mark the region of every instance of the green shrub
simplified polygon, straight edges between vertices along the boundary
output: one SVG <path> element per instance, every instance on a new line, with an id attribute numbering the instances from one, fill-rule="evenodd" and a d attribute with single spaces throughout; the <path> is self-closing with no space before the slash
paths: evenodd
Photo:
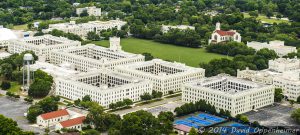
<path id="1" fill-rule="evenodd" d="M 3 81 L 1 85 L 1 88 L 4 90 L 6 90 L 10 88 L 11 86 L 10 82 L 6 81 Z"/>

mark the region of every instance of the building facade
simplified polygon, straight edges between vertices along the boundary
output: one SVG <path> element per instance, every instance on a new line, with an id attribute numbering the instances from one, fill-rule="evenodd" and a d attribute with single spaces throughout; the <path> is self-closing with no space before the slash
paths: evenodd
<path id="1" fill-rule="evenodd" d="M 221 109 L 230 111 L 232 116 L 239 114 L 245 113 L 249 111 L 273 104 L 274 100 L 274 87 L 271 85 L 265 85 L 261 83 L 257 83 L 240 79 L 226 75 L 220 74 L 220 75 L 203 79 L 199 81 L 188 83 L 183 85 L 182 97 L 182 101 L 187 103 L 192 102 L 196 102 L 200 100 L 204 100 L 208 103 L 215 106 L 217 110 Z"/>
<path id="2" fill-rule="evenodd" d="M 85 116 L 83 116 L 75 118 L 60 122 L 55 125 L 55 130 L 60 130 L 64 128 L 65 129 L 77 129 L 75 130 L 81 131 L 84 124 L 83 123 L 84 119 L 85 121 Z"/>
<path id="3" fill-rule="evenodd" d="M 166 33 L 171 29 L 173 29 L 186 30 L 186 29 L 195 30 L 195 27 L 194 26 L 182 25 L 173 26 L 171 25 L 162 25 L 161 31 L 164 33 Z"/>
<path id="4" fill-rule="evenodd" d="M 101 8 L 98 8 L 94 6 L 90 7 L 78 8 L 76 8 L 76 13 L 79 17 L 85 10 L 87 12 L 89 16 L 101 16 Z"/>
<path id="5" fill-rule="evenodd" d="M 59 78 L 56 79 L 56 95 L 62 96 L 73 100 L 82 99 L 86 95 L 90 95 L 91 99 L 96 102 L 100 104 L 104 107 L 108 108 L 110 103 L 115 103 L 124 99 L 128 98 L 135 102 L 140 100 L 140 96 L 146 93 L 152 93 L 152 84 L 148 81 L 120 74 L 110 70 L 102 69 L 100 70 L 96 70 L 67 77 Z"/>
<path id="6" fill-rule="evenodd" d="M 172 92 L 180 91 L 181 86 L 183 83 L 203 78 L 205 73 L 205 70 L 201 68 L 196 68 L 187 66 L 181 63 L 179 63 L 173 62 L 175 63 L 165 61 L 158 59 L 154 59 L 154 60 L 125 65 L 116 67 L 115 70 L 121 73 L 144 79 L 149 80 L 153 83 L 153 90 L 159 91 L 163 93 L 164 95 L 168 94 L 169 91 L 174 91 Z"/>
<path id="7" fill-rule="evenodd" d="M 59 122 L 67 120 L 70 118 L 70 114 L 69 113 L 66 109 L 62 109 L 62 110 L 55 111 L 39 115 L 37 118 L 37 124 L 45 128 L 51 126 L 52 126 Z"/>
<path id="8" fill-rule="evenodd" d="M 231 30 L 227 31 L 221 30 L 221 25 L 218 21 L 218 23 L 216 23 L 216 28 L 213 32 L 211 36 L 211 40 L 210 38 L 208 42 L 209 44 L 214 43 L 212 44 L 217 43 L 229 41 L 232 41 L 241 42 L 241 37 L 240 33 L 239 33 L 235 30 Z"/>
<path id="9" fill-rule="evenodd" d="M 283 95 L 287 98 L 293 100 L 297 100 L 297 97 L 300 96 L 300 68 L 298 64 L 299 60 L 295 58 L 294 59 L 290 59 L 278 58 L 280 59 L 270 60 L 269 63 L 269 69 L 259 71 L 249 70 L 248 68 L 245 70 L 238 70 L 237 72 L 237 76 L 238 78 L 242 78 L 250 80 L 254 82 L 258 82 L 270 85 L 272 85 L 277 88 L 282 88 L 283 90 Z"/>
<path id="10" fill-rule="evenodd" d="M 293 52 L 297 53 L 297 51 L 296 47 L 289 46 L 285 46 L 284 43 L 284 41 L 280 41 L 274 40 L 276 41 L 270 41 L 269 43 L 265 42 L 262 43 L 260 42 L 251 41 L 253 42 L 247 42 L 247 46 L 250 47 L 254 48 L 257 51 L 261 49 L 266 48 L 270 50 L 274 50 L 279 57 L 282 57 L 288 54 L 289 53 L 293 53 Z"/>
<path id="11" fill-rule="evenodd" d="M 55 49 L 58 50 L 62 50 L 66 49 L 70 47 L 74 47 L 81 46 L 81 43 L 78 41 L 69 40 L 69 39 L 62 37 L 57 37 L 50 35 L 45 35 L 43 36 L 31 37 L 15 40 L 10 40 L 10 44 L 8 47 L 8 52 L 11 53 L 21 53 L 25 51 L 30 50 L 34 52 L 38 57 L 39 55 L 39 59 L 43 59 L 48 60 L 50 59 L 50 51 Z"/>
<path id="12" fill-rule="evenodd" d="M 119 20 L 111 20 L 109 21 L 91 21 L 86 23 L 76 24 L 75 21 L 70 21 L 70 23 L 66 23 L 52 24 L 49 25 L 49 29 L 42 31 L 45 32 L 49 32 L 55 29 L 61 30 L 62 31 L 66 33 L 72 33 L 78 35 L 82 37 L 86 37 L 89 32 L 95 32 L 99 35 L 102 30 L 106 30 L 115 28 L 119 30 L 121 30 L 122 26 L 126 25 L 127 23 L 127 22 Z"/>
<path id="13" fill-rule="evenodd" d="M 51 51 L 51 54 L 50 63 L 54 64 L 59 65 L 62 63 L 68 63 L 76 70 L 85 72 L 89 70 L 94 69 L 108 68 L 113 69 L 115 66 L 120 65 L 128 64 L 143 61 L 145 59 L 143 55 L 137 54 L 128 53 L 121 50 L 120 39 L 121 38 L 114 37 L 110 38 L 110 47 L 108 48 L 103 47 L 90 44 L 83 46 L 71 48 L 64 50 L 57 50 Z"/>
<path id="14" fill-rule="evenodd" d="M 269 70 L 272 70 L 278 72 L 292 71 L 298 69 L 300 69 L 300 60 L 296 57 L 292 59 L 286 58 L 280 58 L 272 60 L 269 60 L 268 64 L 269 66 Z"/>

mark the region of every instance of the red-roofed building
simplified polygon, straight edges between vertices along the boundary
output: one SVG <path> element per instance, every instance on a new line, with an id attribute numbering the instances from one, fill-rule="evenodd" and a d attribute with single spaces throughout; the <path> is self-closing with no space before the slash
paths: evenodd
<path id="1" fill-rule="evenodd" d="M 236 31 L 234 30 L 224 31 L 220 29 L 221 25 L 219 22 L 217 23 L 216 24 L 216 28 L 212 34 L 211 37 L 211 39 L 209 39 L 209 44 L 213 43 L 217 43 L 227 41 L 232 41 L 241 42 L 241 38 L 240 34 Z"/>
<path id="2" fill-rule="evenodd" d="M 175 132 L 176 131 L 177 131 L 179 135 L 187 135 L 191 129 L 191 127 L 185 125 L 179 124 L 180 125 L 176 125 L 173 127 Z"/>
<path id="3" fill-rule="evenodd" d="M 76 129 L 80 131 L 82 129 L 83 121 L 85 120 L 85 116 L 80 116 L 82 117 L 79 117 L 71 119 L 57 123 L 55 127 L 55 130 L 61 130 L 62 128 L 71 129 Z"/>
<path id="4" fill-rule="evenodd" d="M 54 125 L 58 122 L 64 121 L 69 119 L 70 118 L 70 114 L 69 113 L 66 109 L 61 109 L 63 110 L 59 110 L 43 114 L 39 115 L 37 118 L 37 124 L 40 125 L 44 127 L 46 127 Z"/>

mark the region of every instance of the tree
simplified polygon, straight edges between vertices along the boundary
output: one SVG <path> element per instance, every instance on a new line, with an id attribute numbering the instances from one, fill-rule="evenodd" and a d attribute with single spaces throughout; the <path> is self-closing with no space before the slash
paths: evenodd
<path id="1" fill-rule="evenodd" d="M 253 123 L 253 127 L 259 127 L 260 125 L 258 121 L 254 121 Z"/>
<path id="2" fill-rule="evenodd" d="M 25 100 L 23 101 L 29 102 L 27 103 L 32 103 L 33 102 L 33 98 L 31 97 L 27 97 L 23 99 Z"/>
<path id="3" fill-rule="evenodd" d="M 295 110 L 291 113 L 291 118 L 297 122 L 299 125 L 300 123 L 300 108 L 299 108 Z"/>
<path id="4" fill-rule="evenodd" d="M 111 103 L 110 105 L 109 103 L 109 109 L 112 109 L 113 110 L 117 108 L 116 104 L 115 103 Z"/>
<path id="5" fill-rule="evenodd" d="M 145 61 L 149 61 L 153 59 L 154 59 L 154 58 L 151 53 L 142 53 L 143 56 L 145 56 Z"/>
<path id="6" fill-rule="evenodd" d="M 47 96 L 51 88 L 52 83 L 49 82 L 41 79 L 35 79 L 35 80 L 30 86 L 28 91 L 28 95 L 34 98 L 39 98 Z"/>
<path id="7" fill-rule="evenodd" d="M 100 135 L 100 132 L 98 131 L 93 129 L 89 129 L 89 130 L 84 131 L 83 135 Z"/>
<path id="8" fill-rule="evenodd" d="M 300 96 L 297 97 L 297 102 L 300 103 Z"/>
<path id="9" fill-rule="evenodd" d="M 35 105 L 31 106 L 28 110 L 27 117 L 26 115 L 27 120 L 31 123 L 35 123 L 36 121 L 37 116 L 43 113 L 43 111 L 39 105 Z"/>
<path id="10" fill-rule="evenodd" d="M 13 69 L 12 65 L 8 63 L 3 63 L 2 65 L 1 63 L 1 68 L 0 73 L 6 77 L 4 78 L 10 79 L 12 75 Z"/>
<path id="11" fill-rule="evenodd" d="M 157 91 L 153 90 L 152 93 L 152 98 L 161 98 L 163 94 L 162 92 Z"/>
<path id="12" fill-rule="evenodd" d="M 195 128 L 191 128 L 188 135 L 198 135 L 198 133 Z"/>
<path id="13" fill-rule="evenodd" d="M 129 106 L 133 104 L 133 101 L 130 99 L 123 99 L 124 104 L 127 106 Z"/>
<path id="14" fill-rule="evenodd" d="M 151 100 L 152 98 L 152 96 L 148 93 L 144 93 L 144 94 L 140 96 L 142 100 Z"/>
<path id="15" fill-rule="evenodd" d="M 11 86 L 10 82 L 6 81 L 3 81 L 1 84 L 1 89 L 6 90 L 8 90 Z"/>
<path id="16" fill-rule="evenodd" d="M 90 96 L 89 95 L 85 95 L 82 99 L 83 102 L 90 101 L 92 101 Z"/>
<path id="17" fill-rule="evenodd" d="M 274 101 L 277 102 L 281 102 L 281 101 L 284 97 L 282 93 L 282 89 L 280 88 L 275 88 Z"/>
<path id="18" fill-rule="evenodd" d="M 34 133 L 30 132 L 28 132 L 22 131 L 22 129 L 18 127 L 18 126 L 17 122 L 16 122 L 9 118 L 7 118 L 0 114 L 0 133 L 4 135 L 34 135 Z"/>
<path id="19" fill-rule="evenodd" d="M 83 10 L 81 14 L 80 12 L 80 17 L 82 17 L 89 16 L 88 12 L 86 11 L 88 10 Z"/>
<path id="20" fill-rule="evenodd" d="M 87 39 L 89 40 L 96 41 L 100 40 L 100 36 L 95 32 L 88 32 L 87 35 Z"/>
<path id="21" fill-rule="evenodd" d="M 141 110 L 136 112 L 135 112 L 124 115 L 119 128 L 117 129 L 120 129 L 120 134 L 128 134 L 128 133 L 132 134 L 141 135 L 143 134 L 148 135 L 161 134 L 160 127 L 161 129 L 160 125 L 159 120 L 156 118 L 150 113 L 143 110 Z"/>
<path id="22" fill-rule="evenodd" d="M 290 106 L 291 104 L 292 108 L 295 102 L 294 100 L 289 100 Z"/>
<path id="23" fill-rule="evenodd" d="M 51 96 L 49 97 L 47 97 L 41 100 L 33 105 L 29 107 L 27 115 L 27 118 L 30 123 L 32 123 L 36 122 L 36 117 L 41 114 L 50 112 L 55 111 L 58 109 L 58 104 L 57 97 Z"/>
<path id="24" fill-rule="evenodd" d="M 79 106 L 81 101 L 82 100 L 78 99 L 74 101 L 74 104 L 77 106 Z"/>
<path id="25" fill-rule="evenodd" d="M 170 134 L 173 130 L 173 126 L 174 116 L 172 112 L 160 112 L 158 116 L 158 120 L 160 121 L 161 127 L 161 132 L 164 134 Z"/>

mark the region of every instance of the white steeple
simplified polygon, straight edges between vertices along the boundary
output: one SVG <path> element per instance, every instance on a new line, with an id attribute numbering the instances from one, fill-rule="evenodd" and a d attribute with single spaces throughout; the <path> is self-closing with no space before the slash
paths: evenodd
<path id="1" fill-rule="evenodd" d="M 222 30 L 220 29 L 221 27 L 221 26 L 220 22 L 217 22 L 216 25 L 216 30 Z"/>

